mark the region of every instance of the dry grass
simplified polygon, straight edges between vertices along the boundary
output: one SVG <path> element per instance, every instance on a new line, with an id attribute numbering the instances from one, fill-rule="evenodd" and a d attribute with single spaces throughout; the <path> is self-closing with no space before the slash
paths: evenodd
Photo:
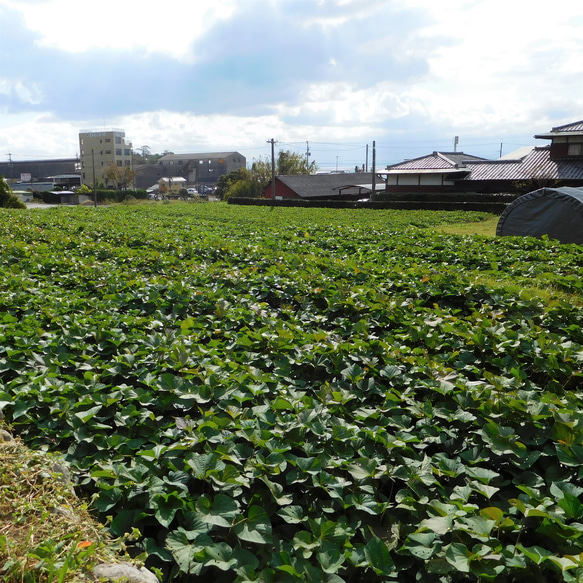
<path id="1" fill-rule="evenodd" d="M 114 544 L 108 537 L 104 528 L 92 518 L 85 503 L 78 499 L 70 486 L 61 473 L 55 473 L 55 460 L 43 452 L 31 452 L 19 440 L 11 441 L 0 441 L 0 580 L 4 583 L 67 583 L 93 580 L 89 575 L 91 567 L 98 561 L 111 560 L 115 555 Z"/>

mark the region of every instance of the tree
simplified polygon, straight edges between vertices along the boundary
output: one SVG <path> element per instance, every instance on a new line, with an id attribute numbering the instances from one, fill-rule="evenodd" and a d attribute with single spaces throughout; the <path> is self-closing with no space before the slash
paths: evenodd
<path id="1" fill-rule="evenodd" d="M 5 180 L 3 176 L 0 176 L 0 207 L 5 208 L 12 208 L 27 209 L 26 205 L 22 202 L 13 194 L 12 190 Z"/>
<path id="2" fill-rule="evenodd" d="M 245 168 L 240 168 L 218 178 L 216 184 L 215 196 L 221 200 L 223 200 L 231 187 L 237 182 L 251 179 L 252 174 Z"/>
<path id="3" fill-rule="evenodd" d="M 271 179 L 272 173 L 271 160 L 261 158 L 253 161 L 250 169 L 243 168 L 233 171 L 226 175 L 219 177 L 216 184 L 217 188 L 215 194 L 220 200 L 227 200 L 232 197 L 259 198 L 264 196 L 264 189 Z M 287 151 L 280 151 L 275 162 L 275 175 L 311 174 L 317 171 L 316 163 L 306 164 L 305 156 Z"/>
<path id="4" fill-rule="evenodd" d="M 306 157 L 300 154 L 294 153 L 288 150 L 279 152 L 275 161 L 275 175 L 282 175 L 314 174 L 318 169 L 316 162 L 306 163 Z M 261 183 L 265 186 L 271 180 L 272 172 L 271 160 L 260 158 L 254 161 L 251 167 L 251 171 L 257 181 Z"/>
<path id="5" fill-rule="evenodd" d="M 222 200 L 228 200 L 235 197 L 252 198 L 261 198 L 263 195 L 263 186 L 251 177 L 251 178 L 240 180 L 231 185 L 231 186 L 224 196 Z"/>
<path id="6" fill-rule="evenodd" d="M 118 190 L 125 190 L 132 184 L 136 174 L 130 167 L 121 167 L 112 162 L 104 171 L 104 176 L 108 183 L 112 183 Z"/>
<path id="7" fill-rule="evenodd" d="M 307 163 L 307 158 L 303 155 L 297 153 L 293 153 L 288 150 L 286 151 L 280 150 L 276 162 L 276 174 L 281 175 L 311 174 L 317 171 L 316 162 Z"/>

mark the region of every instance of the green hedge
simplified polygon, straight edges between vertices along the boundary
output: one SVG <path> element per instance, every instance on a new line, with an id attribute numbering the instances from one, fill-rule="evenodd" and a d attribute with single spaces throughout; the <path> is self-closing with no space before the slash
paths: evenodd
<path id="1" fill-rule="evenodd" d="M 149 198 L 145 189 L 112 190 L 97 189 L 97 198 L 99 203 L 107 201 L 112 202 L 123 202 L 129 195 L 137 199 L 145 199 Z"/>

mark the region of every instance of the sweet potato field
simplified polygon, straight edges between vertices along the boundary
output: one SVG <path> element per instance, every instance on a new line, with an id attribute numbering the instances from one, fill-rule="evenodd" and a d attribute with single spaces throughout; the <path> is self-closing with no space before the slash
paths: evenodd
<path id="1" fill-rule="evenodd" d="M 94 498 L 94 510 L 116 536 L 137 528 L 141 534 L 133 553 L 147 553 L 146 566 L 157 569 L 164 581 L 311 582 L 550 582 L 583 580 L 583 249 L 545 240 L 444 235 L 432 226 L 484 218 L 475 213 L 259 208 L 179 204 L 107 208 L 65 208 L 0 212 L 0 406 L 9 425 L 31 447 L 61 452 L 74 470 L 79 493 Z"/>

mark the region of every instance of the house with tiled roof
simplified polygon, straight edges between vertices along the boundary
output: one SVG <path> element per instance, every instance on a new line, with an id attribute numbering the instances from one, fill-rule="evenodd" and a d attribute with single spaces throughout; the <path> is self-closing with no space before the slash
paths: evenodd
<path id="1" fill-rule="evenodd" d="M 583 121 L 556 127 L 547 133 L 534 135 L 536 139 L 552 140 L 549 145 L 524 148 L 497 160 L 489 160 L 461 153 L 434 152 L 429 155 L 388 166 L 386 172 L 386 193 L 391 194 L 415 195 L 435 193 L 448 194 L 505 192 L 518 194 L 542 186 L 583 186 Z"/>
<path id="2" fill-rule="evenodd" d="M 372 185 L 372 173 L 350 173 L 281 175 L 275 176 L 275 199 L 336 200 L 356 200 L 370 197 Z M 265 198 L 272 198 L 273 192 L 272 181 L 264 188 Z M 377 183 L 382 184 L 379 178 Z"/>

